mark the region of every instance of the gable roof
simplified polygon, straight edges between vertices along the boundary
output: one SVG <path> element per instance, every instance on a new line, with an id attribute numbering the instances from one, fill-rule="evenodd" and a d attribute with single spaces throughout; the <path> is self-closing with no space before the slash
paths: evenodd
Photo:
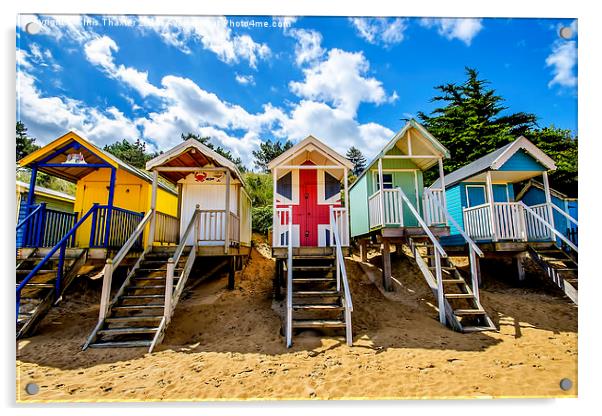
<path id="1" fill-rule="evenodd" d="M 197 167 L 200 169 L 209 164 L 226 168 L 245 186 L 244 180 L 236 164 L 195 139 L 191 138 L 179 144 L 151 160 L 146 163 L 146 169 L 150 171 L 157 167 L 164 166 L 180 166 L 193 168 Z M 174 182 L 186 176 L 191 172 L 181 172 L 170 174 L 164 172 L 159 174 Z M 200 152 L 201 158 L 196 153 L 196 151 Z M 192 156 L 194 154 L 198 156 Z"/>
<path id="2" fill-rule="evenodd" d="M 402 129 L 395 134 L 378 154 L 369 162 L 364 170 L 350 187 L 350 189 L 354 187 L 355 184 L 359 182 L 359 179 L 365 175 L 378 160 L 384 156 L 402 139 L 409 129 L 413 128 L 416 129 L 427 142 L 431 144 L 435 151 L 439 153 L 444 158 L 450 158 L 450 151 L 434 137 L 427 129 L 414 119 L 409 119 Z M 429 165 L 426 169 L 430 168 Z"/>
<path id="3" fill-rule="evenodd" d="M 498 170 L 515 154 L 520 150 L 524 150 L 541 164 L 549 170 L 555 170 L 556 166 L 553 160 L 531 142 L 522 135 L 519 138 L 468 164 L 444 176 L 446 188 L 464 180 L 468 179 L 484 171 L 491 170 Z M 429 188 L 437 188 L 442 185 L 439 177 Z"/>
<path id="4" fill-rule="evenodd" d="M 105 163 L 110 166 L 116 168 L 121 169 L 147 182 L 152 184 L 152 175 L 148 172 L 133 166 L 123 161 L 106 151 L 99 148 L 73 131 L 69 132 L 28 155 L 19 161 L 18 165 L 22 167 L 29 167 L 46 159 L 51 158 L 46 162 L 57 163 L 63 163 L 71 148 L 68 146 L 72 143 L 78 143 L 85 153 L 84 158 L 89 163 Z M 53 168 L 40 167 L 38 170 L 71 182 L 76 182 L 99 168 L 80 168 L 74 165 L 65 164 L 65 167 L 51 167 Z M 159 186 L 172 194 L 177 195 L 176 190 L 167 184 L 160 182 Z"/>
<path id="5" fill-rule="evenodd" d="M 515 200 L 520 200 L 528 191 L 532 187 L 536 188 L 542 191 L 546 190 L 545 189 L 544 185 L 540 182 L 533 179 L 530 179 L 523 187 L 520 191 L 516 196 Z M 573 198 L 569 197 L 565 194 L 558 191 L 550 187 L 550 193 L 551 195 L 563 200 L 575 200 L 578 198 Z"/>
<path id="6" fill-rule="evenodd" d="M 305 147 L 312 145 L 330 158 L 349 169 L 353 169 L 353 164 L 349 160 L 321 141 L 313 136 L 310 135 L 268 163 L 268 169 L 272 170 L 275 167 L 277 167 Z"/>
<path id="7" fill-rule="evenodd" d="M 36 194 L 69 202 L 75 202 L 75 196 L 70 194 L 44 187 L 36 185 L 34 191 L 35 195 Z M 20 193 L 25 193 L 29 192 L 29 184 L 25 182 L 20 181 L 16 180 L 16 191 Z"/>

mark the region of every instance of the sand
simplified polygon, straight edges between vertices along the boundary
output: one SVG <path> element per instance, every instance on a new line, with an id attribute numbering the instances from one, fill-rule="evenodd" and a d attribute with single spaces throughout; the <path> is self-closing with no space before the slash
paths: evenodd
<path id="1" fill-rule="evenodd" d="M 266 257 L 270 251 L 261 245 L 253 253 L 245 270 L 237 275 L 236 290 L 227 291 L 225 276 L 218 276 L 185 293 L 162 344 L 151 355 L 142 349 L 92 349 L 81 352 L 81 346 L 95 325 L 98 312 L 99 282 L 81 281 L 65 296 L 64 301 L 47 316 L 36 335 L 17 343 L 17 400 L 22 402 L 43 401 L 157 401 L 283 399 L 358 399 L 524 397 L 576 397 L 577 390 L 577 308 L 557 291 L 535 281 L 521 289 L 498 278 L 486 281 L 481 292 L 482 302 L 500 331 L 466 334 L 455 333 L 439 324 L 432 294 L 416 268 L 405 258 L 394 259 L 397 292 L 384 294 L 378 278 L 373 283 L 354 257 L 347 261 L 355 310 L 353 314 L 354 346 L 348 347 L 342 338 L 324 337 L 315 332 L 305 332 L 295 337 L 293 348 L 287 349 L 280 334 L 281 319 L 272 298 L 273 260 Z M 558 388 L 561 378 L 571 378 L 574 386 L 566 392 Z M 39 392 L 31 396 L 25 393 L 25 384 L 34 382 L 39 386 Z"/>

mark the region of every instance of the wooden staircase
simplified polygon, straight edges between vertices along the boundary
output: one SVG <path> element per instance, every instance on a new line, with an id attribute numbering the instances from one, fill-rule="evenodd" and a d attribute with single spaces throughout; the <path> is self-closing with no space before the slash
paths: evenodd
<path id="1" fill-rule="evenodd" d="M 534 261 L 559 288 L 577 305 L 578 303 L 578 271 L 577 254 L 573 252 L 568 253 L 552 243 L 552 245 L 545 247 L 528 246 L 528 251 L 529 255 Z"/>
<path id="2" fill-rule="evenodd" d="M 307 329 L 317 329 L 324 332 L 336 331 L 347 328 L 347 315 L 345 311 L 344 295 L 341 282 L 337 289 L 337 269 L 334 248 L 331 254 L 321 255 L 305 255 L 293 256 L 292 263 L 292 330 L 296 332 Z"/>
<path id="3" fill-rule="evenodd" d="M 456 267 L 445 256 L 441 261 L 441 268 L 446 321 L 448 326 L 460 332 L 471 332 L 496 330 L 496 327 L 480 303 L 478 293 L 474 293 L 471 287 L 465 280 Z M 415 260 L 422 272 L 429 286 L 432 290 L 436 298 L 438 298 L 438 285 L 434 253 L 435 247 L 426 235 L 422 236 L 409 237 L 409 244 Z"/>
<path id="4" fill-rule="evenodd" d="M 77 272 L 86 261 L 88 252 L 84 249 L 66 248 L 65 255 L 61 266 L 58 252 L 53 254 L 36 274 L 22 287 L 17 309 L 16 338 L 18 339 L 33 333 L 38 325 L 54 304 L 58 302 L 65 291 L 73 281 Z M 50 249 L 38 248 L 25 257 L 17 256 L 16 267 L 16 284 L 17 290 L 22 282 L 39 263 L 46 257 Z M 62 266 L 62 272 L 61 286 L 57 294 L 56 286 L 58 269 Z"/>
<path id="5" fill-rule="evenodd" d="M 127 276 L 123 284 L 111 302 L 105 319 L 97 325 L 84 347 L 101 348 L 132 347 L 145 347 L 152 351 L 153 346 L 161 342 L 171 317 L 171 310 L 167 314 L 165 310 L 166 298 L 166 280 L 168 259 L 173 256 L 175 249 L 153 248 L 155 250 L 143 253 Z M 190 268 L 185 268 L 190 252 L 190 247 L 186 247 L 179 259 L 174 271 L 173 289 L 170 294 L 172 298 L 172 311 L 177 302 L 190 272 Z"/>

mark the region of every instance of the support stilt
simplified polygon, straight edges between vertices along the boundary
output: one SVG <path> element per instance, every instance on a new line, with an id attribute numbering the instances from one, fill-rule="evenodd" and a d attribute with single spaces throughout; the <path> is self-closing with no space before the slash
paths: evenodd
<path id="1" fill-rule="evenodd" d="M 392 291 L 391 280 L 391 263 L 390 248 L 389 241 L 383 238 L 382 250 L 383 272 L 383 285 L 386 291 Z"/>
<path id="2" fill-rule="evenodd" d="M 235 285 L 236 260 L 236 256 L 230 256 L 229 263 L 228 287 L 229 290 L 233 290 Z"/>
<path id="3" fill-rule="evenodd" d="M 361 261 L 363 262 L 367 262 L 367 257 L 368 241 L 365 239 L 363 239 L 359 241 L 360 247 L 360 253 Z"/>

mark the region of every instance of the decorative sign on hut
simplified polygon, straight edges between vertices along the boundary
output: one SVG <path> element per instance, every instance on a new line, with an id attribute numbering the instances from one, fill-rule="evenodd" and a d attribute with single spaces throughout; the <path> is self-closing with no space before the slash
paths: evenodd
<path id="1" fill-rule="evenodd" d="M 222 183 L 225 176 L 225 175 L 222 171 L 216 172 L 209 172 L 201 171 L 194 174 L 195 181 L 203 183 L 203 182 L 207 182 Z"/>
<path id="2" fill-rule="evenodd" d="M 86 162 L 82 153 L 80 152 L 78 153 L 72 153 L 68 154 L 65 162 L 63 163 L 70 164 L 85 164 Z"/>

